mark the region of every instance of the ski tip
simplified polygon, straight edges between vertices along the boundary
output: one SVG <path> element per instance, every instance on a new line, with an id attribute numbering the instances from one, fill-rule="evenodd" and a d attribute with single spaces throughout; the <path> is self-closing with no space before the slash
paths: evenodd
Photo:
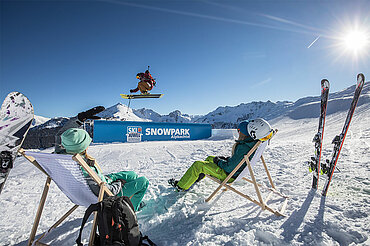
<path id="1" fill-rule="evenodd" d="M 361 73 L 360 72 L 357 76 L 357 79 L 358 83 L 362 83 L 360 82 L 364 83 L 365 79 L 365 76 Z"/>
<path id="2" fill-rule="evenodd" d="M 321 82 L 322 87 L 325 88 L 329 88 L 330 86 L 330 84 L 328 80 L 326 79 L 322 79 Z"/>

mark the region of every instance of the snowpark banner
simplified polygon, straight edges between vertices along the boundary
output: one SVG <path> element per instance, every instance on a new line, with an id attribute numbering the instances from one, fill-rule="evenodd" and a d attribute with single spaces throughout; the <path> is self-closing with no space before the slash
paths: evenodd
<path id="1" fill-rule="evenodd" d="M 153 141 L 191 140 L 205 139 L 211 137 L 212 133 L 211 124 L 179 123 L 162 123 L 148 122 L 126 121 L 109 121 L 97 120 L 94 121 L 93 140 L 96 143 L 121 142 L 130 142 Z"/>

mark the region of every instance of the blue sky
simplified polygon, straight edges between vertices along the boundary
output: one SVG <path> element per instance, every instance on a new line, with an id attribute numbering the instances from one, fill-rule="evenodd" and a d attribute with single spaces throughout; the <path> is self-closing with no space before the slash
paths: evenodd
<path id="1" fill-rule="evenodd" d="M 368 44 L 370 29 L 370 1 L 362 0 L 342 1 L 338 0 L 318 1 L 288 0 L 264 1 L 194 1 L 163 1 L 159 0 L 143 1 L 104 0 L 100 1 L 1 1 L 1 51 L 0 98 L 4 98 L 10 91 L 21 91 L 33 102 L 36 115 L 48 117 L 71 116 L 97 105 L 108 107 L 120 102 L 126 104 L 127 100 L 122 99 L 119 94 L 126 93 L 137 85 L 136 73 L 145 71 L 149 64 L 153 76 L 158 82 L 152 93 L 165 93 L 161 99 L 134 100 L 130 103 L 133 108 L 149 108 L 166 115 L 175 109 L 188 114 L 205 114 L 221 106 L 233 106 L 254 101 L 294 101 L 302 97 L 320 94 L 320 79 L 327 78 L 331 83 L 331 92 L 338 91 L 354 84 L 357 73 L 361 72 L 370 77 L 370 48 Z M 341 37 L 352 30 L 358 30 L 365 35 L 365 48 L 354 50 L 342 45 Z"/>

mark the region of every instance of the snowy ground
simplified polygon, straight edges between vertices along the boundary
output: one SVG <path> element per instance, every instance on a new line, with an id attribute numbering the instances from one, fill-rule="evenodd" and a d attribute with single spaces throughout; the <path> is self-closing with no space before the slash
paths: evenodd
<path id="1" fill-rule="evenodd" d="M 155 142 L 95 145 L 89 148 L 90 154 L 97 158 L 105 173 L 123 170 L 133 170 L 149 179 L 151 184 L 144 199 L 148 205 L 137 214 L 142 232 L 159 245 L 370 245 L 370 205 L 370 168 L 369 164 L 370 158 L 369 146 L 370 142 L 370 109 L 367 104 L 357 108 L 338 163 L 340 172 L 335 173 L 326 199 L 320 195 L 324 180 L 320 179 L 318 192 L 311 189 L 312 176 L 304 164 L 314 152 L 312 139 L 317 129 L 318 119 L 291 120 L 286 118 L 272 121 L 273 127 L 280 130 L 264 154 L 275 184 L 280 191 L 290 196 L 286 213 L 288 217 L 277 217 L 267 212 L 263 212 L 255 205 L 229 191 L 222 194 L 208 204 L 203 201 L 216 186 L 211 180 L 203 180 L 187 193 L 178 193 L 167 185 L 167 180 L 172 177 L 179 178 L 195 160 L 201 160 L 210 155 L 229 155 L 234 142 L 232 138 L 219 135 L 211 139 L 199 141 Z M 0 245 L 26 245 L 46 177 L 26 160 L 20 157 L 16 161 L 15 165 L 0 196 L 0 205 L 3 215 L 0 221 Z M 39 228 L 38 235 L 47 229 L 73 204 L 52 183 Z M 54 245 L 74 245 L 85 208 L 78 208 L 69 219 L 51 233 L 43 242 Z M 346 112 L 327 116 L 324 145 L 324 156 L 329 159 L 332 147 L 331 139 L 341 131 Z M 262 166 L 259 162 L 254 168 L 261 182 L 267 183 Z M 247 192 L 253 190 L 251 184 L 235 183 L 236 187 Z M 91 218 L 84 231 L 83 238 L 86 245 L 91 222 Z M 277 205 L 278 199 L 272 199 L 272 206 Z"/>

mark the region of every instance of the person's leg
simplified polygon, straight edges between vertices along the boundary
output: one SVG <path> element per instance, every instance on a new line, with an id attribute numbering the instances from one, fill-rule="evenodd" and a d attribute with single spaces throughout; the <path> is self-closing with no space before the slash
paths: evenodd
<path id="1" fill-rule="evenodd" d="M 148 187 L 149 183 L 149 181 L 144 177 L 140 177 L 136 179 L 129 181 L 122 187 L 122 191 L 124 196 L 131 197 L 131 201 L 135 209 L 136 212 L 142 200 Z"/>
<path id="2" fill-rule="evenodd" d="M 150 91 L 150 87 L 147 82 L 142 81 L 138 83 L 138 88 L 140 89 L 141 93 L 147 93 L 148 91 L 149 89 Z"/>
<path id="3" fill-rule="evenodd" d="M 126 180 L 128 182 L 132 180 L 133 180 L 137 179 L 138 175 L 133 171 L 120 171 L 122 172 L 113 173 L 106 175 L 108 177 L 113 181 L 120 179 Z"/>
<path id="4" fill-rule="evenodd" d="M 227 175 L 224 170 L 219 167 L 214 163 L 211 161 L 197 161 L 192 164 L 192 165 L 186 172 L 177 184 L 177 186 L 184 190 L 188 189 L 196 182 L 199 177 L 201 173 L 210 175 L 221 180 L 224 180 L 227 176 Z M 210 160 L 210 157 L 206 159 Z"/>

